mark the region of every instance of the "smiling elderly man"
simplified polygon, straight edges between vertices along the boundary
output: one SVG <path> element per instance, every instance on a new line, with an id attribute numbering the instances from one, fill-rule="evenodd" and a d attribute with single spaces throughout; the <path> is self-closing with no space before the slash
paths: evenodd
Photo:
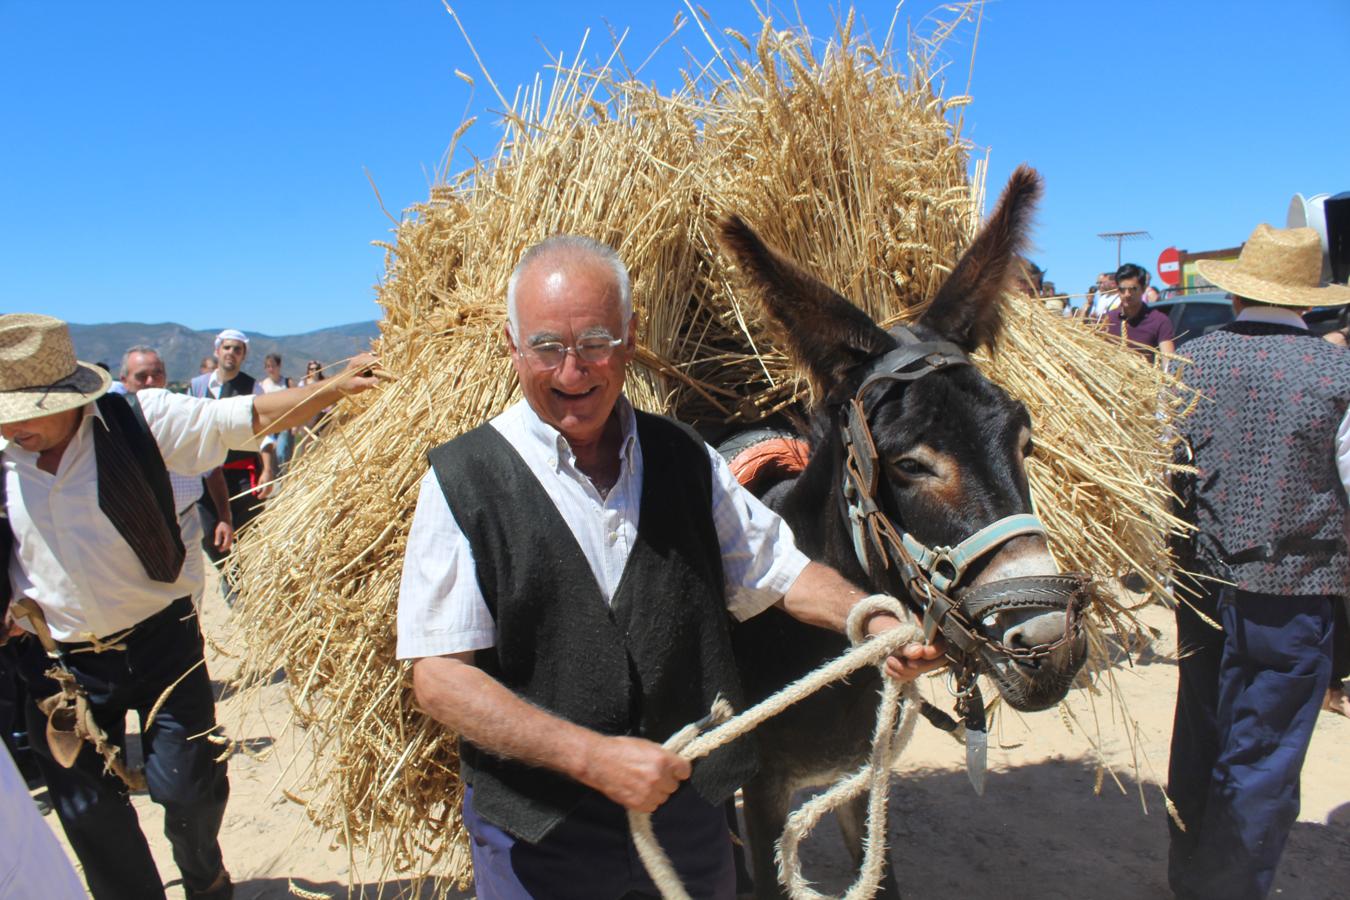
<path id="1" fill-rule="evenodd" d="M 797 551 L 785 523 L 737 484 L 720 457 L 686 428 L 663 418 L 635 411 L 622 392 L 636 337 L 628 274 L 613 249 L 585 238 L 557 235 L 527 250 L 509 279 L 506 339 L 524 398 L 495 419 L 431 451 L 407 547 L 398 609 L 398 656 L 414 660 L 414 685 L 421 708 L 463 737 L 464 820 L 473 838 L 474 875 L 479 898 L 656 896 L 627 832 L 626 810 L 652 812 L 657 834 L 693 897 L 731 897 L 734 891 L 731 845 L 721 804 L 755 768 L 752 750 L 741 741 L 713 754 L 695 769 L 659 744 L 681 726 L 702 717 L 719 694 L 740 708 L 741 689 L 729 643 L 729 616 L 743 620 L 777 603 L 803 621 L 839 631 L 863 591 Z M 887 661 L 891 673 L 906 678 L 938 665 L 939 649 L 915 643 Z M 894 618 L 878 614 L 867 623 L 871 634 L 899 626 Z"/>
<path id="2" fill-rule="evenodd" d="M 124 759 L 126 714 L 134 709 L 141 718 L 144 775 L 151 797 L 165 808 L 164 827 L 188 898 L 229 898 L 233 892 L 217 838 L 228 794 L 225 763 L 208 737 L 216 727 L 211 684 L 203 661 L 203 641 L 190 599 L 201 579 L 184 568 L 185 553 L 167 472 L 200 473 L 220 464 L 228 449 L 257 447 L 257 436 L 292 426 L 349 393 L 365 390 L 380 377 L 369 354 L 352 361 L 347 377 L 272 394 L 208 401 L 147 387 L 129 396 L 108 395 L 109 373 L 76 359 L 66 324 L 44 315 L 0 315 L 0 427 L 5 505 L 13 542 L 6 585 L 18 603 L 36 610 L 28 626 L 49 643 L 59 671 L 79 685 L 95 721 Z M 53 803 L 95 899 L 155 900 L 166 895 L 122 778 L 109 772 L 92 743 L 49 746 L 42 714 L 29 703 L 28 730 Z M 43 684 L 41 653 L 37 671 L 29 672 L 30 694 Z"/>

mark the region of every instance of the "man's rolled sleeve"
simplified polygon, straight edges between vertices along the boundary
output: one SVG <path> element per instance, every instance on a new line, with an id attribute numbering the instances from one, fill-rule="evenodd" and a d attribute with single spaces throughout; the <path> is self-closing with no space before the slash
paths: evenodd
<path id="1" fill-rule="evenodd" d="M 707 448 L 713 467 L 713 513 L 722 553 L 728 611 L 739 621 L 744 621 L 776 603 L 794 583 L 810 560 L 797 548 L 790 528 L 784 520 L 738 483 L 723 458 L 713 448 Z"/>
<path id="2" fill-rule="evenodd" d="M 406 548 L 397 609 L 397 658 L 407 660 L 490 648 L 495 644 L 495 624 L 479 588 L 471 546 L 453 516 L 433 472 L 428 472 L 422 481 Z"/>

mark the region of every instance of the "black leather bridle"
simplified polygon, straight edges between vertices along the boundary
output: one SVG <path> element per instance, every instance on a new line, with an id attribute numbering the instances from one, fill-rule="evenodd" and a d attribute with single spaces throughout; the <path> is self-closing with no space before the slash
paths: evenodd
<path id="1" fill-rule="evenodd" d="M 1087 600 L 1088 577 L 1077 573 L 1009 578 L 959 590 L 971 564 L 1020 535 L 1046 533 L 1045 527 L 1035 515 L 1015 514 L 989 524 L 953 547 L 928 548 L 907 532 L 898 531 L 877 503 L 880 462 L 865 411 L 865 400 L 872 388 L 893 383 L 910 384 L 934 373 L 972 364 L 964 352 L 950 341 L 924 341 L 903 325 L 890 331 L 899 346 L 877 359 L 845 408 L 841 429 L 845 452 L 843 487 L 845 510 L 858 562 L 875 584 L 897 583 L 919 609 L 927 640 L 940 632 L 946 640 L 957 683 L 958 708 L 969 730 L 984 730 L 984 709 L 976 679 L 981 668 L 1014 693 L 1019 687 L 1000 672 L 999 657 L 1029 664 L 1046 656 L 1081 635 L 1081 616 Z M 1053 641 L 1031 647 L 1012 647 L 985 634 L 977 623 L 998 613 L 1031 610 L 1065 613 L 1065 633 Z"/>

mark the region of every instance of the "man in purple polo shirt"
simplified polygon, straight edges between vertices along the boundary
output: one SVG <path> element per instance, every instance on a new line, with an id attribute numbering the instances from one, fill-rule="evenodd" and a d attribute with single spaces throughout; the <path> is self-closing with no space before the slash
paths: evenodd
<path id="1" fill-rule="evenodd" d="M 1166 354 L 1175 353 L 1174 331 L 1171 321 L 1165 313 L 1150 307 L 1143 301 L 1143 294 L 1148 281 L 1147 271 L 1135 264 L 1127 262 L 1116 271 L 1116 278 L 1119 306 L 1106 314 L 1106 331 L 1109 335 L 1127 338 L 1131 347 L 1152 361 L 1159 350 Z"/>

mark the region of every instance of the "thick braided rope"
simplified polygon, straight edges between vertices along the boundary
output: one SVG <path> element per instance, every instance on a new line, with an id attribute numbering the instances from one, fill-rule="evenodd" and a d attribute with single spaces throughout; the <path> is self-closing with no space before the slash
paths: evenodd
<path id="1" fill-rule="evenodd" d="M 872 595 L 858 602 L 850 612 L 845 630 L 855 646 L 843 655 L 797 680 L 739 715 L 724 721 L 730 710 L 722 701 L 715 702 L 710 718 L 720 724 L 700 736 L 697 725 L 685 726 L 663 745 L 692 762 L 743 735 L 823 687 L 869 665 L 883 665 L 886 658 L 904 644 L 923 641 L 922 630 L 917 623 L 905 624 L 868 640 L 864 632 L 866 621 L 877 613 L 890 613 L 903 623 L 912 618 L 897 599 L 884 595 Z M 780 873 L 790 860 L 793 868 L 783 880 L 793 898 L 820 898 L 801 878 L 795 848 L 824 813 L 854 796 L 868 784 L 874 785 L 869 803 L 864 875 L 846 896 L 850 899 L 874 896 L 879 883 L 885 848 L 885 805 L 890 766 L 913 732 L 915 703 L 906 701 L 904 719 L 895 727 L 900 697 L 913 698 L 914 687 L 903 688 L 891 678 L 885 678 L 870 761 L 863 768 L 802 808 L 803 813 L 825 797 L 837 798 L 802 820 L 791 840 L 791 851 L 780 849 Z M 628 816 L 636 847 L 655 885 L 666 900 L 690 900 L 679 878 L 651 829 L 650 814 L 629 811 Z M 783 835 L 784 848 L 799 815 L 795 813 Z M 869 893 L 858 889 L 866 889 L 867 872 L 873 871 Z"/>
<path id="2" fill-rule="evenodd" d="M 875 896 L 879 888 L 886 861 L 886 814 L 892 768 L 913 734 L 919 702 L 917 689 L 912 683 L 904 685 L 892 678 L 883 677 L 883 688 L 868 761 L 859 770 L 810 800 L 789 816 L 776 852 L 780 879 L 792 900 L 829 900 L 828 896 L 815 891 L 801 873 L 799 847 L 824 815 L 867 791 L 868 797 L 863 859 L 857 879 L 842 895 L 842 900 L 861 900 Z M 867 618 L 880 611 L 902 616 L 898 601 L 884 595 L 873 595 L 858 604 L 849 616 L 848 635 L 856 646 L 866 639 L 863 629 Z"/>

